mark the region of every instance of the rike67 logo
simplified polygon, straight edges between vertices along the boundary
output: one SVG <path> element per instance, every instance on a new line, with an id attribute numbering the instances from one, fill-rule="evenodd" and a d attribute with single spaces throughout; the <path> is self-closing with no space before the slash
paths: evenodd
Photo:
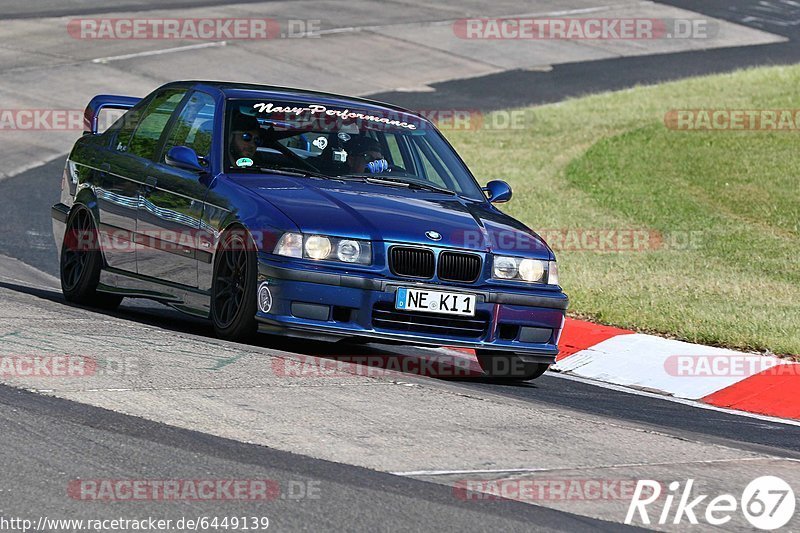
<path id="1" fill-rule="evenodd" d="M 796 497 L 790 485 L 782 479 L 774 476 L 762 476 L 750 482 L 738 500 L 733 494 L 722 494 L 711 499 L 709 494 L 694 494 L 694 479 L 689 479 L 682 488 L 679 481 L 670 482 L 666 495 L 660 482 L 652 480 L 639 480 L 625 519 L 625 524 L 632 524 L 639 521 L 646 526 L 654 522 L 660 525 L 672 524 L 676 525 L 687 524 L 698 525 L 703 518 L 706 524 L 714 526 L 723 526 L 731 521 L 738 513 L 742 513 L 749 524 L 759 530 L 775 530 L 787 525 L 794 515 L 796 504 Z M 656 506 L 660 507 L 662 498 L 664 503 L 660 513 L 647 507 L 657 502 Z M 701 512 L 703 504 L 706 508 Z"/>

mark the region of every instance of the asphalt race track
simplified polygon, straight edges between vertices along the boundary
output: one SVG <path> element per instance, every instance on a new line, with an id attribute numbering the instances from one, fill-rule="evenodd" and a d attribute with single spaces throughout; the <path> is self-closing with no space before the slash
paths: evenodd
<path id="1" fill-rule="evenodd" d="M 743 417 L 640 396 L 636 396 L 598 387 L 583 382 L 545 376 L 534 385 L 508 386 L 464 382 L 459 385 L 476 390 L 487 390 L 515 398 L 533 402 L 539 406 L 563 406 L 649 425 L 653 427 L 739 442 L 745 444 L 765 445 L 800 452 L 800 429 L 777 423 Z M 52 240 L 49 213 L 32 209 L 33 203 L 51 205 L 57 201 L 57 190 L 52 187 L 53 175 L 59 175 L 64 162 L 60 159 L 0 183 L 0 195 L 7 203 L 7 224 L 3 229 L 3 238 L 0 242 L 0 255 L 16 256 L 20 260 L 52 276 L 58 276 L 56 251 Z M 161 324 L 165 327 L 200 333 L 204 332 L 204 323 L 187 317 L 164 306 L 144 301 L 128 300 L 119 315 L 129 319 Z M 61 301 L 61 295 L 55 287 L 51 290 L 41 290 L 36 294 L 56 301 Z M 318 356 L 325 345 L 314 344 L 308 349 L 297 352 Z M 385 353 L 386 347 L 375 346 L 363 353 Z M 33 197 L 30 191 L 39 191 L 43 195 Z"/>
<path id="2" fill-rule="evenodd" d="M 502 531 L 528 531 L 532 523 L 541 531 L 571 531 L 616 530 L 618 526 L 553 510 L 507 501 L 480 505 L 455 499 L 448 487 L 270 449 L 167 426 L 133 417 L 0 386 L 2 413 L 4 457 L 14 450 L 15 464 L 4 464 L 4 485 L 16 487 L 3 497 L 3 513 L 7 516 L 75 516 L 87 519 L 108 517 L 109 509 L 101 506 L 91 507 L 80 501 L 64 502 L 63 473 L 65 469 L 90 472 L 97 463 L 114 464 L 115 477 L 187 477 L 196 476 L 198 466 L 217 477 L 230 479 L 269 478 L 286 488 L 283 494 L 267 504 L 239 503 L 225 504 L 224 514 L 231 516 L 268 516 L 271 527 L 281 530 L 336 529 L 358 517 L 359 528 L 372 531 L 391 530 L 470 530 L 476 523 L 491 523 Z M 158 502 L 120 503 L 113 512 L 131 519 L 152 516 L 176 520 L 185 517 L 221 515 L 218 502 L 184 503 L 167 507 Z M 325 498 L 307 499 L 299 497 L 315 489 Z M 31 472 L 37 473 L 32 484 Z"/>
<path id="3" fill-rule="evenodd" d="M 531 384 L 503 387 L 478 378 L 446 379 L 347 370 L 333 376 L 287 376 L 277 370 L 298 360 L 334 360 L 343 354 L 434 357 L 434 351 L 386 345 L 344 346 L 263 337 L 249 346 L 214 339 L 207 324 L 153 303 L 126 300 L 117 312 L 103 313 L 65 304 L 58 285 L 58 264 L 51 232 L 50 206 L 57 201 L 64 157 L 75 132 L 10 139 L 0 153 L 9 162 L 0 177 L 0 339 L 2 354 L 70 353 L 135 364 L 134 371 L 63 381 L 1 378 L 0 393 L 0 517 L 101 518 L 268 516 L 271 528 L 283 531 L 487 531 L 623 531 L 627 499 L 541 498 L 528 502 L 464 499 L 452 488 L 466 479 L 564 481 L 654 479 L 665 481 L 694 479 L 709 493 L 740 492 L 752 478 L 770 473 L 800 483 L 800 424 L 703 408 L 649 394 L 634 394 L 551 374 Z M 754 44 L 582 60 L 538 70 L 455 61 L 449 80 L 423 74 L 404 88 L 387 75 L 364 78 L 365 94 L 413 108 L 501 108 L 555 101 L 571 96 L 756 65 L 799 61 L 798 26 L 775 23 L 796 14 L 787 2 L 774 18 L 753 15 L 757 2 L 687 1 L 667 0 L 658 4 L 628 1 L 630 9 L 689 10 L 739 26 Z M 102 64 L 91 59 L 129 53 L 129 49 L 56 51 L 57 45 L 30 53 L 31 63 L 20 66 L 15 56 L 37 48 L 47 20 L 108 13 L 129 13 L 152 8 L 149 0 L 131 0 L 110 9 L 93 0 L 75 2 L 7 1 L 0 23 L 16 24 L 17 43 L 0 37 L 0 72 L 10 72 L 0 84 L 1 107 L 36 107 L 30 100 L 43 90 L 29 81 L 39 75 L 67 84 L 56 107 L 76 106 L 97 92 L 123 91 L 115 83 L 130 83 L 133 95 L 160 84 L 171 69 L 189 68 L 154 54 Z M 137 480 L 265 479 L 281 488 L 269 501 L 86 501 L 69 488 L 81 479 Z M 443 2 L 434 9 L 418 2 L 357 3 L 363 18 L 322 24 L 341 39 L 357 38 L 368 31 L 345 32 L 342 27 L 379 24 L 392 14 L 403 18 L 413 36 L 430 22 L 481 14 L 481 2 Z M 297 18 L 326 18 L 321 1 L 265 1 L 235 2 L 237 16 L 297 10 Z M 558 11 L 561 2 L 497 2 L 497 15 Z M 160 14 L 217 8 L 234 2 L 172 0 L 158 6 Z M 197 62 L 216 60 L 221 48 L 187 52 Z M 303 82 L 287 59 L 281 67 L 293 84 Z M 602 6 L 601 2 L 582 0 L 569 3 L 574 10 Z M 110 81 L 100 67 L 114 70 L 124 81 Z M 748 530 L 741 518 L 725 529 Z M 86 81 L 75 75 L 82 67 L 88 72 Z M 346 79 L 331 80 L 347 91 Z M 245 76 L 248 64 L 235 64 Z"/>
<path id="4" fill-rule="evenodd" d="M 740 68 L 764 65 L 794 64 L 800 60 L 800 8 L 793 2 L 759 2 L 712 0 L 697 2 L 689 0 L 665 0 L 659 3 L 671 5 L 742 25 L 763 30 L 786 37 L 787 41 L 760 46 L 745 46 L 708 50 L 667 53 L 637 57 L 624 57 L 556 65 L 548 72 L 516 70 L 462 80 L 455 80 L 434 84 L 435 92 L 386 92 L 373 95 L 376 99 L 390 101 L 409 108 L 468 107 L 479 102 L 486 109 L 499 109 L 554 102 L 595 92 L 619 90 L 637 85 L 649 85 L 693 76 L 727 72 Z"/>

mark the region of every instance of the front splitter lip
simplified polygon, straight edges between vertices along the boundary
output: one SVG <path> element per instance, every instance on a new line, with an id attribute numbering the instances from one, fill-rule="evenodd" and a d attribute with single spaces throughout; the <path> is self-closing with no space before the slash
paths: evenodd
<path id="1" fill-rule="evenodd" d="M 440 339 L 412 334 L 393 333 L 381 331 L 367 330 L 354 330 L 324 325 L 317 326 L 299 325 L 287 325 L 277 321 L 259 316 L 255 318 L 260 323 L 259 330 L 266 333 L 275 333 L 312 340 L 335 341 L 350 339 L 375 343 L 398 343 L 406 345 L 413 345 L 437 347 L 441 348 L 448 347 L 501 352 L 512 352 L 519 355 L 527 362 L 536 362 L 550 364 L 555 363 L 558 352 L 558 348 L 536 347 L 526 348 L 450 339 Z"/>

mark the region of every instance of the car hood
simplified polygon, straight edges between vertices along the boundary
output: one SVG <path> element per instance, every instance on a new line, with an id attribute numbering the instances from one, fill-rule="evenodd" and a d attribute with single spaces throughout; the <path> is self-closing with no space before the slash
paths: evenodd
<path id="1" fill-rule="evenodd" d="M 380 241 L 432 245 L 547 259 L 553 259 L 553 253 L 540 237 L 523 224 L 497 210 L 490 204 L 437 193 L 371 184 L 357 181 L 347 182 L 306 178 L 248 176 L 235 179 L 238 184 L 247 188 L 269 202 L 292 220 L 303 233 L 359 238 Z M 433 240 L 426 236 L 426 232 L 435 232 L 441 236 L 440 240 Z"/>

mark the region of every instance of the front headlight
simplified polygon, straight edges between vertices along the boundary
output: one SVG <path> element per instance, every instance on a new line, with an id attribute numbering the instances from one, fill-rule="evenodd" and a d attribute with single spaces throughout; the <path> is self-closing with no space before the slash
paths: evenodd
<path id="1" fill-rule="evenodd" d="M 494 277 L 501 279 L 513 279 L 518 276 L 519 272 L 517 261 L 515 258 L 499 256 L 495 256 L 494 261 Z"/>
<path id="2" fill-rule="evenodd" d="M 509 256 L 494 256 L 493 261 L 493 278 L 501 280 L 513 280 L 531 283 L 536 283 L 558 285 L 558 275 L 557 266 L 555 261 L 546 261 L 535 259 L 508 257 Z"/>
<path id="3" fill-rule="evenodd" d="M 559 285 L 558 266 L 556 261 L 550 261 L 548 268 L 548 284 L 553 285 Z"/>
<path id="4" fill-rule="evenodd" d="M 285 233 L 280 239 L 274 251 L 275 254 L 290 257 L 295 257 L 299 258 L 303 256 L 303 235 L 299 233 Z"/>
<path id="5" fill-rule="evenodd" d="M 274 251 L 275 254 L 290 257 L 302 257 L 307 259 L 331 261 L 355 264 L 368 265 L 372 264 L 371 242 L 352 239 L 345 239 L 320 235 L 305 235 L 298 233 L 285 233 L 279 241 Z"/>
<path id="6" fill-rule="evenodd" d="M 356 263 L 361 255 L 361 246 L 358 241 L 352 240 L 341 240 L 337 247 L 337 257 L 341 262 Z"/>
<path id="7" fill-rule="evenodd" d="M 544 276 L 546 273 L 546 263 L 540 260 L 530 259 L 523 259 L 519 265 L 519 275 L 524 281 L 531 282 L 538 282 L 542 281 Z"/>
<path id="8" fill-rule="evenodd" d="M 330 239 L 323 236 L 314 235 L 306 238 L 304 249 L 307 256 L 312 259 L 317 260 L 322 260 L 327 258 L 330 254 L 332 247 Z"/>

